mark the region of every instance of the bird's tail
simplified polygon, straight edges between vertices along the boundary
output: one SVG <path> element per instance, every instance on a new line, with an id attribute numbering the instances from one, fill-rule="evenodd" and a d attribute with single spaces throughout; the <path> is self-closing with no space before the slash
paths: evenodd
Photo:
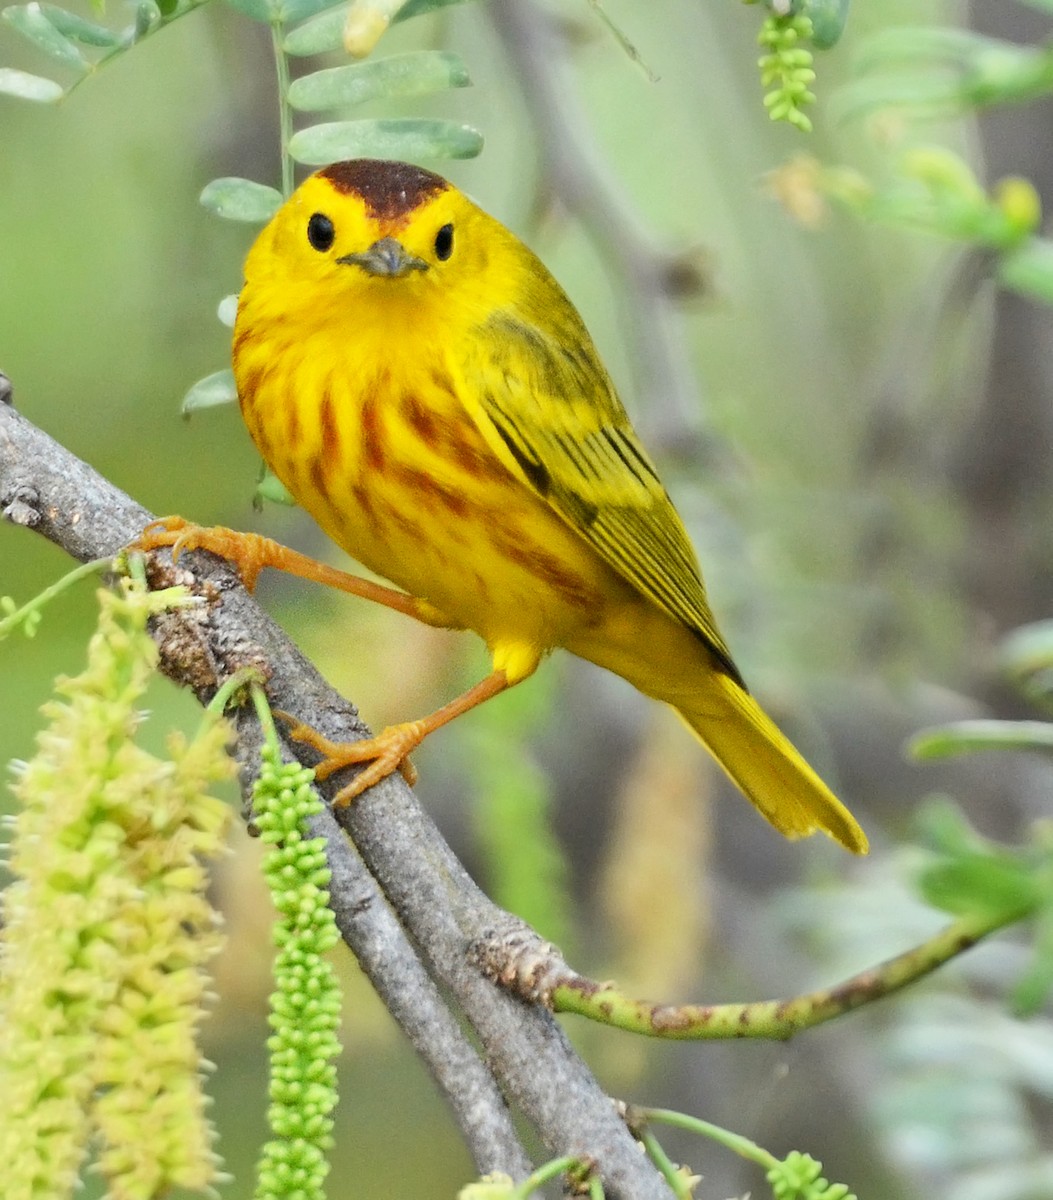
<path id="1" fill-rule="evenodd" d="M 868 839 L 846 807 L 834 795 L 748 692 L 726 673 L 715 673 L 699 698 L 698 708 L 677 698 L 677 711 L 720 763 L 728 775 L 771 824 L 788 838 L 795 839 L 820 830 L 856 854 L 867 853 Z"/>

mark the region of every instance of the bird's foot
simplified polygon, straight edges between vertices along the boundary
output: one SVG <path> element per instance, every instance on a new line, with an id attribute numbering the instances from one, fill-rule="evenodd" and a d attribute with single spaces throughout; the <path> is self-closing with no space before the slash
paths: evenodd
<path id="1" fill-rule="evenodd" d="M 167 546 L 171 548 L 174 562 L 184 550 L 204 549 L 231 562 L 237 570 L 246 588 L 250 591 L 254 590 L 260 571 L 274 562 L 274 550 L 277 544 L 258 534 L 236 531 L 222 526 L 206 527 L 190 522 L 179 516 L 169 516 L 149 523 L 131 547 L 147 552 Z"/>
<path id="2" fill-rule="evenodd" d="M 314 769 L 318 779 L 323 780 L 346 767 L 363 763 L 369 764 L 333 798 L 333 806 L 345 806 L 379 781 L 398 770 L 410 786 L 416 783 L 418 775 L 408 756 L 421 742 L 429 731 L 426 721 L 413 721 L 389 727 L 376 736 L 353 742 L 334 742 L 289 714 L 275 709 L 274 716 L 288 725 L 288 736 L 294 740 L 310 746 L 322 755 L 322 760 Z"/>

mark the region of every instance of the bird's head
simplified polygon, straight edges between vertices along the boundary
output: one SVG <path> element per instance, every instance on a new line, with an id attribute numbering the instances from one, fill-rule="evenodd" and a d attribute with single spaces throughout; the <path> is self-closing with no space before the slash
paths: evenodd
<path id="1" fill-rule="evenodd" d="M 374 160 L 356 160 L 334 164 L 307 179 L 272 219 L 253 247 L 246 264 L 246 293 L 266 302 L 268 308 L 284 308 L 292 320 L 301 311 L 320 323 L 328 318 L 361 320 L 365 310 L 390 320 L 398 310 L 425 322 L 432 311 L 448 322 L 462 315 L 468 320 L 481 319 L 500 297 L 509 273 L 499 265 L 511 235 L 441 176 L 405 163 Z"/>

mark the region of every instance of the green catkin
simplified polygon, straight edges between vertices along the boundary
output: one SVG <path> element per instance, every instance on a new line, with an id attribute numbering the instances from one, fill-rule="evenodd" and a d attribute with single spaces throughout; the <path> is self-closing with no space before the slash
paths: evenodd
<path id="1" fill-rule="evenodd" d="M 788 1156 L 770 1169 L 766 1177 L 772 1188 L 774 1200 L 858 1200 L 845 1184 L 830 1184 L 822 1175 L 822 1164 L 808 1155 L 794 1150 Z"/>
<path id="2" fill-rule="evenodd" d="M 273 937 L 278 950 L 274 966 L 275 986 L 269 1020 L 273 1032 L 268 1041 L 271 1065 L 268 1118 L 274 1137 L 264 1145 L 259 1162 L 255 1200 L 325 1200 L 324 1181 L 329 1168 L 325 1152 L 331 1147 L 332 1113 L 337 1100 L 335 1059 L 340 1049 L 337 1033 L 342 1003 L 334 971 L 323 955 L 340 939 L 328 902 L 330 875 L 325 856 L 325 839 L 304 839 L 304 822 L 322 806 L 311 786 L 314 773 L 296 763 L 282 763 L 276 746 L 268 743 L 263 750 L 260 774 L 254 788 L 254 809 L 263 840 L 271 846 L 262 865 L 278 914 Z"/>
<path id="3" fill-rule="evenodd" d="M 775 16 L 771 14 L 763 24 L 757 39 L 766 52 L 758 59 L 762 86 L 770 89 L 763 100 L 772 120 L 788 122 L 803 132 L 809 132 L 813 125 L 802 109 L 815 102 L 816 98 L 810 87 L 815 78 L 812 55 L 807 43 L 812 35 L 811 21 L 804 15 Z"/>

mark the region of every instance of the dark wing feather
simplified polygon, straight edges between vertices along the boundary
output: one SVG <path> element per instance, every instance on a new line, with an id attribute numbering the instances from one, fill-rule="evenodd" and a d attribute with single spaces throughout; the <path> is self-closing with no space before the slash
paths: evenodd
<path id="1" fill-rule="evenodd" d="M 480 398 L 481 412 L 472 415 L 490 424 L 518 466 L 524 479 L 630 584 L 700 636 L 733 679 L 742 680 L 711 614 L 696 557 L 685 529 L 638 438 L 574 308 L 561 296 L 567 308 L 558 308 L 560 341 L 537 325 L 500 313 L 481 326 L 464 365 L 472 394 Z"/>

